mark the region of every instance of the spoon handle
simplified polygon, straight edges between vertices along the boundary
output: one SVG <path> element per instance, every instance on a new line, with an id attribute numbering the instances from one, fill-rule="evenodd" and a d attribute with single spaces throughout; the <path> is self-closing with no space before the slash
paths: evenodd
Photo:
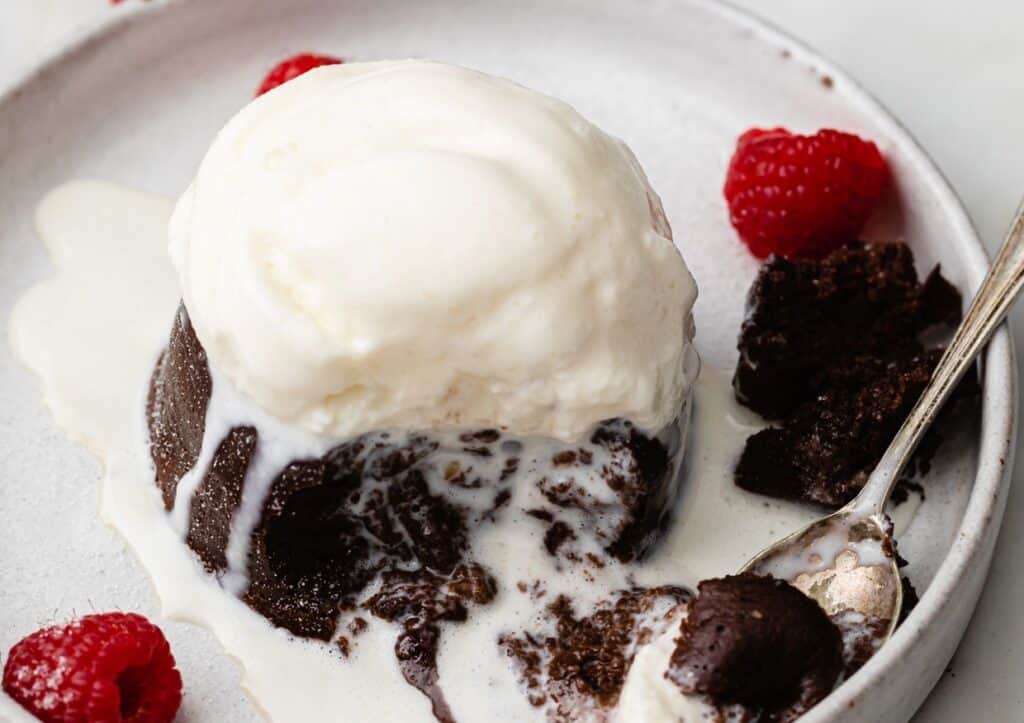
<path id="1" fill-rule="evenodd" d="M 1017 211 L 1005 241 L 947 349 L 936 366 L 930 381 L 858 496 L 847 506 L 850 511 L 869 515 L 882 513 L 896 480 L 920 441 L 959 382 L 1002 321 L 1024 285 L 1024 202 Z"/>

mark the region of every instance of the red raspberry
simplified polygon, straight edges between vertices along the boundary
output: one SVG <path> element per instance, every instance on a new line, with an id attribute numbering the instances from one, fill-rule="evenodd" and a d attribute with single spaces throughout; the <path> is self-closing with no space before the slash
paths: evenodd
<path id="1" fill-rule="evenodd" d="M 78 621 L 37 631 L 17 643 L 12 649 L 3 671 L 3 690 L 44 723 L 168 723 L 173 720 L 181 702 L 182 682 L 169 646 L 161 631 L 140 615 L 127 613 L 108 613 L 87 616 Z"/>
<path id="2" fill-rule="evenodd" d="M 875 144 L 848 133 L 826 129 L 809 136 L 793 134 L 781 127 L 770 130 L 752 129 L 741 135 L 728 169 L 724 190 L 732 224 L 755 256 L 762 258 L 774 253 L 789 257 L 820 257 L 856 238 L 884 190 L 888 176 L 887 164 Z"/>
<path id="3" fill-rule="evenodd" d="M 331 56 L 307 53 L 302 53 L 289 58 L 276 65 L 265 77 L 256 94 L 258 96 L 263 94 L 315 68 L 327 65 L 340 64 L 344 62 L 342 59 Z"/>

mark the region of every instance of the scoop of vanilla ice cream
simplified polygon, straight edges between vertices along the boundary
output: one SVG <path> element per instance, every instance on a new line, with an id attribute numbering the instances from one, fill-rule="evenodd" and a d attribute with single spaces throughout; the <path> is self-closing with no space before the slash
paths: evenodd
<path id="1" fill-rule="evenodd" d="M 428 62 L 406 61 L 340 65 L 315 70 L 251 102 L 221 130 L 176 209 L 170 226 L 171 254 L 195 331 L 217 369 L 267 412 L 321 434 L 341 438 L 383 428 L 498 427 L 517 433 L 576 439 L 601 419 L 623 417 L 654 431 L 675 418 L 691 383 L 683 363 L 693 335 L 691 311 L 697 288 L 673 240 L 660 203 L 630 150 L 560 101 L 470 69 Z"/>

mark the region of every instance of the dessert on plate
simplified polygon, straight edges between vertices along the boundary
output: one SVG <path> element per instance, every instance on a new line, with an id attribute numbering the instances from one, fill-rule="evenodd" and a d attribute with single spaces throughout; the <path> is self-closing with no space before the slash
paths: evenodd
<path id="1" fill-rule="evenodd" d="M 510 83 L 457 67 L 421 62 L 334 65 L 308 73 L 251 103 L 221 131 L 171 218 L 171 252 L 184 297 L 150 384 L 146 421 L 156 481 L 173 524 L 210 573 L 254 610 L 293 634 L 328 641 L 348 656 L 370 624 L 396 626 L 395 655 L 404 678 L 428 696 L 438 719 L 453 718 L 436 660 L 449 624 L 466 622 L 488 605 L 535 607 L 530 587 L 549 569 L 562 575 L 546 582 L 548 594 L 572 596 L 598 569 L 638 562 L 658 541 L 677 493 L 691 388 L 697 372 L 691 311 L 697 289 L 671 236 L 660 202 L 631 152 L 562 103 Z M 515 625 L 518 612 L 495 624 L 492 656 L 501 659 L 501 625 Z"/>
<path id="2" fill-rule="evenodd" d="M 931 335 L 959 319 L 961 297 L 936 269 L 921 283 L 907 245 L 860 243 L 856 235 L 886 186 L 886 163 L 873 144 L 833 130 L 803 137 L 778 129 L 741 135 L 724 188 L 732 223 L 754 255 L 767 258 L 751 288 L 734 378 L 712 369 L 700 380 L 693 313 L 698 289 L 676 244 L 660 199 L 630 149 L 559 100 L 466 68 L 422 61 L 347 63 L 305 54 L 281 65 L 218 134 L 169 220 L 169 249 L 181 299 L 154 317 L 167 331 L 140 375 L 139 435 L 129 450 L 105 450 L 104 514 L 131 540 L 174 615 L 209 625 L 246 670 L 245 685 L 270 718 L 284 720 L 398 720 L 479 721 L 789 721 L 801 716 L 871 656 L 863 621 L 828 614 L 788 583 L 706 564 L 716 554 L 687 513 L 733 520 L 735 536 L 717 544 L 747 551 L 746 513 L 728 513 L 730 504 L 763 515 L 762 495 L 836 508 L 855 494 L 923 387 L 938 356 Z M 158 701 L 120 712 L 124 721 L 170 721 L 180 700 L 180 682 L 161 634 L 143 621 L 98 617 L 26 637 L 7 660 L 4 689 L 37 714 L 72 721 L 78 693 L 69 687 L 62 711 L 45 705 L 61 674 L 36 679 L 56 659 L 81 663 L 78 680 L 103 679 L 106 711 L 126 701 Z M 100 669 L 86 663 L 97 654 L 80 640 L 83 627 L 107 632 L 121 665 Z M 706 448 L 688 451 L 692 416 Z M 160 683 L 140 672 L 160 668 Z"/>

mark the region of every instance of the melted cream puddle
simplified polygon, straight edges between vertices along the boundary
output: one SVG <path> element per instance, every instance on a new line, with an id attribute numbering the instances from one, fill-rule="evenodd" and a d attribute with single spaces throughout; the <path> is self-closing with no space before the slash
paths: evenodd
<path id="1" fill-rule="evenodd" d="M 269 718 L 280 721 L 393 720 L 433 720 L 427 699 L 403 681 L 392 651 L 395 635 L 393 627 L 376 621 L 358 639 L 351 658 L 344 660 L 330 647 L 296 639 L 273 627 L 206 576 L 171 525 L 159 499 L 145 447 L 143 395 L 158 352 L 165 343 L 178 301 L 177 283 L 166 255 L 166 227 L 172 205 L 169 200 L 100 182 L 78 180 L 52 191 L 39 206 L 36 227 L 58 270 L 54 277 L 30 289 L 14 308 L 9 327 L 15 354 L 39 376 L 45 401 L 60 426 L 95 453 L 106 465 L 100 506 L 103 519 L 122 533 L 153 580 L 166 617 L 207 626 L 244 669 L 243 686 Z M 705 368 L 696 389 L 693 425 L 675 524 L 652 558 L 629 570 L 613 569 L 588 586 L 586 597 L 621 586 L 627 571 L 638 585 L 672 583 L 693 585 L 701 579 L 731 573 L 763 546 L 816 517 L 814 511 L 749 494 L 731 484 L 731 468 L 746 436 L 760 426 L 759 419 L 734 403 L 727 372 Z M 472 617 L 468 624 L 448 627 L 439 662 L 442 684 L 457 719 L 465 723 L 487 720 L 520 721 L 539 717 L 517 688 L 513 673 L 500 657 L 496 643 L 485 649 L 516 604 L 505 601 Z M 617 720 L 652 720 L 649 707 L 618 711 Z M 516 546 L 492 539 L 491 545 L 514 558 Z M 903 505 L 900 526 L 908 525 L 914 506 Z M 548 572 L 532 566 L 531 574 Z"/>
<path id="2" fill-rule="evenodd" d="M 368 665 L 345 665 L 325 646 L 300 641 L 273 627 L 210 581 L 170 525 L 160 503 L 145 450 L 142 416 L 144 390 L 157 356 L 165 341 L 179 300 L 176 279 L 166 255 L 166 228 L 172 205 L 170 200 L 99 182 L 77 181 L 55 189 L 39 204 L 37 229 L 58 270 L 55 276 L 28 291 L 13 310 L 9 327 L 15 354 L 40 378 L 45 402 L 62 428 L 93 451 L 106 465 L 101 497 L 101 517 L 124 536 L 153 580 L 166 617 L 207 626 L 244 669 L 243 685 L 266 716 L 279 721 L 332 721 L 349 711 L 371 711 L 376 720 L 430 719 L 426 699 L 402 680 L 392 653 L 393 635 L 382 626 L 373 626 L 364 634 L 350 664 L 369 657 Z M 393 668 L 391 679 L 357 680 L 359 670 Z"/>

